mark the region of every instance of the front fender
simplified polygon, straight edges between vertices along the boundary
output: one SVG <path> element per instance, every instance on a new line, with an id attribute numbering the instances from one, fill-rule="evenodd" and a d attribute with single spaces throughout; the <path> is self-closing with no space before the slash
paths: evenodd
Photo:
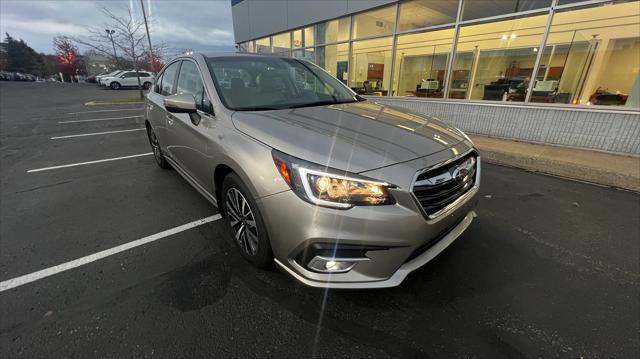
<path id="1" fill-rule="evenodd" d="M 273 161 L 270 147 L 238 131 L 234 128 L 225 128 L 224 132 L 218 136 L 220 150 L 217 155 L 216 168 L 220 165 L 226 166 L 232 169 L 242 180 L 251 192 L 252 196 L 257 199 L 288 190 L 289 186 L 283 179 L 277 169 Z"/>

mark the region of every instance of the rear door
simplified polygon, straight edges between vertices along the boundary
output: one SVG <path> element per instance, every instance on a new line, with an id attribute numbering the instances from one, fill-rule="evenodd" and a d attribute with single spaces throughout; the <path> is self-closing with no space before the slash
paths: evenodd
<path id="1" fill-rule="evenodd" d="M 136 86 L 138 85 L 137 80 L 137 74 L 135 71 L 131 71 L 126 73 L 125 72 L 122 84 L 124 86 Z"/>
<path id="2" fill-rule="evenodd" d="M 198 110 L 198 114 L 168 114 L 175 119 L 168 121 L 169 144 L 172 155 L 185 171 L 203 187 L 213 194 L 213 162 L 211 156 L 212 152 L 211 139 L 215 133 L 216 121 L 213 114 L 210 98 L 205 91 L 201 73 L 196 63 L 191 60 L 184 60 L 179 71 L 176 87 L 176 94 L 187 94 L 193 96 Z"/>
<path id="3" fill-rule="evenodd" d="M 147 115 L 153 127 L 162 149 L 168 152 L 167 145 L 169 141 L 167 129 L 167 116 L 170 114 L 165 110 L 163 101 L 165 97 L 175 93 L 175 83 L 181 61 L 176 61 L 168 66 L 159 76 L 152 91 L 149 91 L 147 96 L 148 100 L 146 109 Z"/>

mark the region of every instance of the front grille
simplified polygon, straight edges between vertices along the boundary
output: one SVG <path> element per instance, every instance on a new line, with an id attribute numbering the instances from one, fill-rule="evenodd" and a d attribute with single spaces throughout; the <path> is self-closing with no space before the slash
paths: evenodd
<path id="1" fill-rule="evenodd" d="M 414 183 L 413 192 L 419 202 L 425 211 L 430 217 L 442 210 L 472 188 L 476 180 L 477 158 L 475 153 L 471 153 L 452 162 L 421 173 L 417 177 Z"/>

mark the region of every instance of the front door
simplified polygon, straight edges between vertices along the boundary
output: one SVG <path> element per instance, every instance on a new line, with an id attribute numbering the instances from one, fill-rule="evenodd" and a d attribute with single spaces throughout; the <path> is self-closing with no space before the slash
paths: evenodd
<path id="1" fill-rule="evenodd" d="M 167 67 L 157 80 L 153 89 L 147 96 L 148 100 L 146 111 L 154 127 L 154 131 L 162 148 L 165 148 L 169 155 L 171 151 L 169 145 L 171 141 L 168 132 L 168 119 L 169 113 L 165 110 L 163 101 L 165 97 L 175 94 L 175 82 L 181 61 L 177 61 Z"/>
<path id="2" fill-rule="evenodd" d="M 176 90 L 176 94 L 188 94 L 193 96 L 198 110 L 198 114 L 168 114 L 168 130 L 170 134 L 171 155 L 190 176 L 209 192 L 213 194 L 213 173 L 212 148 L 210 139 L 214 136 L 216 128 L 216 119 L 211 115 L 210 106 L 210 101 L 204 89 L 201 75 L 195 62 L 186 59 L 182 64 L 178 76 Z"/>

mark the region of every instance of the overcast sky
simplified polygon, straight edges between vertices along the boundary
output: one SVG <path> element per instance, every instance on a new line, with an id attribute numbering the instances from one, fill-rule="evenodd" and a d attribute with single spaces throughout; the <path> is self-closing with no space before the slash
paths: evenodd
<path id="1" fill-rule="evenodd" d="M 132 7 L 135 15 L 141 15 L 140 0 L 113 0 L 107 1 L 85 0 L 0 0 L 0 28 L 3 40 L 6 32 L 15 38 L 22 39 L 38 52 L 53 53 L 52 38 L 57 35 L 85 36 L 87 26 L 98 26 L 103 29 L 103 17 L 100 10 L 104 7 L 123 15 L 127 7 Z M 172 47 L 180 50 L 191 49 L 198 51 L 232 51 L 234 44 L 230 0 L 143 0 L 152 21 L 150 25 L 152 41 L 165 41 Z"/>

